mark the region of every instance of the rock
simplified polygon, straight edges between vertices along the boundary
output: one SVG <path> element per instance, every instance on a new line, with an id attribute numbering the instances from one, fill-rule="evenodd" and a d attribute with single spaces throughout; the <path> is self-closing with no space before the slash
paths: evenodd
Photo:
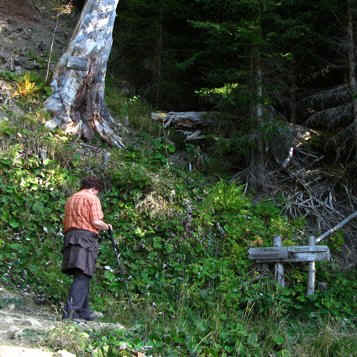
<path id="1" fill-rule="evenodd" d="M 56 354 L 56 357 L 58 356 L 59 357 L 77 357 L 73 354 L 68 352 L 69 351 L 62 350 L 60 352 L 59 350 Z"/>
<path id="2" fill-rule="evenodd" d="M 0 357 L 53 357 L 57 356 L 66 357 L 74 357 L 76 356 L 67 352 L 67 354 L 60 354 L 52 352 L 45 351 L 38 349 L 27 348 L 23 347 L 7 346 L 0 346 Z M 60 351 L 62 353 L 66 351 Z"/>
<path id="3" fill-rule="evenodd" d="M 34 60 L 32 60 L 25 56 L 16 56 L 14 60 L 14 65 L 17 66 L 23 67 L 25 69 L 30 70 L 39 69 L 40 67 L 38 63 Z"/>

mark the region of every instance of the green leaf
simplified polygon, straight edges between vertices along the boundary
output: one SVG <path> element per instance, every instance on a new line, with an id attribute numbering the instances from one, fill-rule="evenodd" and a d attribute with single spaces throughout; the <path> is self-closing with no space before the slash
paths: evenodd
<path id="1" fill-rule="evenodd" d="M 11 219 L 9 223 L 12 228 L 18 228 L 19 226 L 19 222 L 15 220 Z"/>
<path id="2" fill-rule="evenodd" d="M 281 345 L 285 342 L 285 338 L 283 336 L 279 335 L 273 335 L 272 339 L 274 343 L 280 346 Z"/>

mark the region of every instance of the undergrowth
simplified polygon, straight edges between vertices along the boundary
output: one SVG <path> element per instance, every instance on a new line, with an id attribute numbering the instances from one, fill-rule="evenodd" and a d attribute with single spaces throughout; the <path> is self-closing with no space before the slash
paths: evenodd
<path id="1" fill-rule="evenodd" d="M 318 264 L 317 278 L 327 283 L 327 290 L 320 290 L 312 297 L 306 297 L 306 266 L 286 266 L 287 288 L 280 288 L 273 282 L 272 268 L 253 264 L 247 258 L 248 247 L 271 246 L 274 235 L 283 236 L 285 246 L 305 242 L 303 220 L 292 222 L 282 215 L 277 203 L 269 200 L 254 202 L 239 185 L 179 168 L 172 163 L 171 156 L 176 150 L 175 145 L 163 134 L 150 129 L 148 133 L 137 133 L 137 140 L 125 150 L 111 149 L 111 159 L 106 165 L 93 153 L 83 152 L 77 143 L 60 132 L 50 132 L 42 125 L 46 118 L 29 100 L 29 114 L 0 122 L 0 245 L 0 281 L 4 284 L 33 291 L 44 296 L 59 311 L 68 292 L 69 279 L 60 273 L 61 262 L 63 209 L 66 198 L 77 190 L 80 178 L 89 172 L 99 175 L 105 182 L 106 189 L 101 198 L 106 219 L 113 225 L 121 253 L 121 268 L 117 263 L 109 241 L 103 236 L 91 296 L 93 307 L 105 313 L 104 321 L 123 323 L 128 329 L 93 333 L 87 336 L 77 355 L 116 356 L 133 355 L 136 349 L 158 356 L 356 356 L 356 343 L 357 281 L 355 272 L 341 273 L 322 263 Z M 62 338 L 52 334 L 48 340 L 54 349 L 62 347 Z M 26 83 L 30 97 L 39 95 L 34 86 Z M 141 107 L 136 112 L 144 115 Z"/>

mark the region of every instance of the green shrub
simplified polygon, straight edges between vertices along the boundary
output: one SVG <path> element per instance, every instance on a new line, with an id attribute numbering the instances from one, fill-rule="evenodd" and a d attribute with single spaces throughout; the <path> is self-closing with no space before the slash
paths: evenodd
<path id="1" fill-rule="evenodd" d="M 302 241 L 298 233 L 304 228 L 304 220 L 290 222 L 272 201 L 253 202 L 241 186 L 224 181 L 206 177 L 195 171 L 190 173 L 171 164 L 170 157 L 177 149 L 165 136 L 154 138 L 147 134 L 143 135 L 126 150 L 113 150 L 108 166 L 104 170 L 99 159 L 81 157 L 74 143 L 60 132 L 52 133 L 43 127 L 44 116 L 35 112 L 20 119 L 2 122 L 0 129 L 1 140 L 0 153 L 0 281 L 4 283 L 22 287 L 43 294 L 59 308 L 64 300 L 70 281 L 66 276 L 59 274 L 61 262 L 63 210 L 66 198 L 77 189 L 81 176 L 90 172 L 98 173 L 105 181 L 106 190 L 102 198 L 105 219 L 113 225 L 120 249 L 120 267 L 117 262 L 109 240 L 102 240 L 97 273 L 92 284 L 91 299 L 95 308 L 106 313 L 106 321 L 119 321 L 129 326 L 129 330 L 94 334 L 85 343 L 85 349 L 100 356 L 118 355 L 118 349 L 123 341 L 128 344 L 127 354 L 143 349 L 143 344 L 152 346 L 154 355 L 171 356 L 262 356 L 266 355 L 287 356 L 331 353 L 350 355 L 354 347 L 356 304 L 356 273 L 335 273 L 328 264 L 318 263 L 317 278 L 328 283 L 328 290 L 318 290 L 313 297 L 306 297 L 306 266 L 286 265 L 286 289 L 275 285 L 271 268 L 263 268 L 247 260 L 248 247 L 271 246 L 274 235 L 281 235 L 285 245 Z M 166 209 L 165 214 L 150 214 L 155 210 L 148 198 L 157 199 Z M 61 332 L 52 336 L 53 345 L 59 348 L 66 335 Z M 341 321 L 350 321 L 351 334 L 336 335 L 336 331 L 345 331 Z M 322 339 L 313 338 L 313 326 L 321 333 Z M 329 329 L 331 316 L 336 320 L 331 333 Z M 330 248 L 339 249 L 340 240 Z M 301 332 L 304 328 L 311 328 L 305 334 Z M 296 340 L 304 345 L 300 349 Z M 43 151 L 47 153 L 46 157 L 40 156 Z"/>

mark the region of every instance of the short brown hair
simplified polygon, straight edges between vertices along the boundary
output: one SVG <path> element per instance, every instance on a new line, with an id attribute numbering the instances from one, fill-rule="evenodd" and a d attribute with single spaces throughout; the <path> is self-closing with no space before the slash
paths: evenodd
<path id="1" fill-rule="evenodd" d="M 81 185 L 80 189 L 87 189 L 94 188 L 98 190 L 100 193 L 103 189 L 103 184 L 101 180 L 94 176 L 87 176 L 81 180 Z"/>

